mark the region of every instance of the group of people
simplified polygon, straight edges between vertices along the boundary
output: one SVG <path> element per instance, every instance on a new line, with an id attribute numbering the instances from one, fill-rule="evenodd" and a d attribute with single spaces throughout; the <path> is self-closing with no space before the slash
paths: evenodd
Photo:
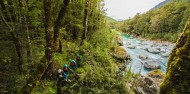
<path id="1" fill-rule="evenodd" d="M 58 78 L 57 86 L 60 87 L 61 84 L 64 80 L 65 82 L 69 81 L 68 76 L 71 71 L 73 73 L 75 69 L 79 67 L 80 65 L 81 67 L 81 59 L 79 55 L 77 53 L 76 58 L 76 60 L 72 60 L 70 63 L 70 66 L 69 66 L 66 64 L 64 64 L 63 69 L 58 69 L 57 79 Z"/>

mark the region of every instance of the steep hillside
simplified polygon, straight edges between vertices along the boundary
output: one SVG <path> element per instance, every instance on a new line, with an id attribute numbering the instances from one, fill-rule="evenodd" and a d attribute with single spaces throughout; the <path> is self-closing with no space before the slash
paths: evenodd
<path id="1" fill-rule="evenodd" d="M 189 19 L 180 38 L 179 38 L 175 48 L 173 50 L 170 57 L 168 62 L 168 66 L 165 80 L 161 85 L 161 89 L 160 93 L 163 94 L 188 94 L 186 93 L 190 92 L 190 76 L 189 72 L 190 68 L 190 19 Z"/>
<path id="2" fill-rule="evenodd" d="M 176 42 L 176 40 L 180 33 L 183 29 L 186 21 L 190 15 L 190 3 L 188 3 L 184 1 L 176 1 L 167 4 L 157 9 L 155 9 L 143 14 L 137 14 L 134 18 L 125 20 L 124 22 L 119 23 L 118 27 L 116 28 L 126 33 L 136 35 L 134 36 L 139 36 L 150 39 L 156 39 L 174 42 Z"/>

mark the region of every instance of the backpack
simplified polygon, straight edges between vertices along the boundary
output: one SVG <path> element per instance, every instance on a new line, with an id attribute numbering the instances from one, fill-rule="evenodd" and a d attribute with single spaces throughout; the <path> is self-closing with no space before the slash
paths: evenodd
<path id="1" fill-rule="evenodd" d="M 76 60 L 80 60 L 80 57 L 78 56 L 77 55 Z"/>
<path id="2" fill-rule="evenodd" d="M 73 61 L 72 63 L 71 61 L 70 66 L 74 66 L 75 65 Z"/>
<path id="3" fill-rule="evenodd" d="M 63 68 L 63 71 L 68 71 L 68 68 Z"/>

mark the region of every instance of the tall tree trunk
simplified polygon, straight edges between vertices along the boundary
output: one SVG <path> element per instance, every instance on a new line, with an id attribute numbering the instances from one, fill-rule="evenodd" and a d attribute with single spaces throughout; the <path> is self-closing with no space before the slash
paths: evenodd
<path id="1" fill-rule="evenodd" d="M 88 27 L 88 12 L 89 0 L 86 0 L 85 3 L 84 15 L 83 26 L 84 27 L 83 32 L 81 44 L 81 46 L 86 38 L 87 31 Z"/>
<path id="2" fill-rule="evenodd" d="M 53 30 L 53 25 L 51 13 L 51 8 L 52 10 L 51 5 L 52 4 L 51 0 L 44 0 L 44 5 L 45 21 L 45 30 L 46 46 L 45 55 L 40 64 L 38 64 L 37 69 L 34 73 L 27 81 L 26 85 L 24 86 L 20 92 L 22 94 L 30 94 L 30 93 L 37 84 L 38 82 L 41 78 L 45 71 L 51 63 L 53 52 L 53 34 L 54 34 L 53 32 L 54 28 Z"/>
<path id="3" fill-rule="evenodd" d="M 45 28 L 46 42 L 46 48 L 45 55 L 48 62 L 50 62 L 52 58 L 53 52 L 53 41 L 54 33 L 53 24 L 53 20 L 51 19 L 53 19 L 51 15 L 51 0 L 44 0 L 44 5 L 45 19 Z"/>
<path id="4" fill-rule="evenodd" d="M 60 34 L 59 29 L 60 29 L 63 18 L 64 18 L 67 7 L 70 1 L 71 0 L 63 0 L 63 4 L 65 5 L 62 6 L 57 19 L 56 20 L 54 24 L 54 38 L 53 36 L 54 40 L 53 42 L 54 42 L 52 47 L 53 47 L 52 51 L 55 52 L 63 53 L 62 52 L 62 46 L 60 38 Z M 45 71 L 45 72 L 42 77 L 42 79 L 43 79 L 48 76 L 49 77 L 53 76 L 52 75 L 53 63 L 50 63 Z"/>
<path id="5" fill-rule="evenodd" d="M 65 16 L 67 7 L 68 7 L 70 0 L 63 0 L 63 6 L 62 6 L 57 19 L 56 20 L 54 26 L 54 51 L 58 52 L 62 52 L 61 49 L 60 47 L 59 49 L 60 45 L 59 47 L 60 43 L 59 45 L 60 41 L 59 42 L 60 38 L 60 34 L 59 30 L 61 26 L 62 21 Z"/>
<path id="6" fill-rule="evenodd" d="M 22 69 L 22 65 L 24 61 L 23 60 L 22 49 L 21 44 L 17 37 L 15 36 L 13 32 L 11 32 L 11 37 L 12 35 L 13 40 L 16 50 L 18 57 L 18 68 L 20 72 L 24 71 Z"/>
<path id="7" fill-rule="evenodd" d="M 78 33 L 76 29 L 76 27 L 75 25 L 72 29 L 72 39 L 75 40 L 77 39 Z"/>
<path id="8" fill-rule="evenodd" d="M 28 63 L 32 63 L 32 59 L 31 61 L 32 58 L 31 53 L 32 55 L 31 46 L 30 35 L 29 34 L 28 25 L 27 16 L 24 14 L 22 14 L 21 19 L 22 23 L 21 21 L 22 25 L 21 29 L 23 29 L 21 31 L 25 33 L 26 33 L 26 43 L 27 41 L 26 45 L 27 55 L 27 59 Z M 28 10 L 27 9 L 26 5 L 27 7 L 26 3 L 27 5 L 26 1 L 22 0 L 19 0 L 19 7 L 21 8 L 21 12 L 25 12 L 23 13 L 27 12 L 24 10 Z M 34 65 L 32 64 L 31 64 L 29 65 Z"/>

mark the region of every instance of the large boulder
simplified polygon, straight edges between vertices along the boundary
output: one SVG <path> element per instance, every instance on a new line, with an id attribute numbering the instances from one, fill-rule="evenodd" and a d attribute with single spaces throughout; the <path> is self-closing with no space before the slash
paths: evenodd
<path id="1" fill-rule="evenodd" d="M 116 36 L 116 42 L 119 46 L 123 46 L 124 44 L 122 38 L 120 36 Z"/>
<path id="2" fill-rule="evenodd" d="M 151 53 L 156 54 L 160 53 L 160 52 L 157 48 L 151 47 L 147 48 L 146 50 Z"/>
<path id="3" fill-rule="evenodd" d="M 164 75 L 161 70 L 154 70 L 152 71 L 145 76 L 140 76 L 137 80 L 137 85 L 134 89 L 135 94 L 159 94 L 159 89 L 160 83 L 162 83 L 164 79 Z"/>
<path id="4" fill-rule="evenodd" d="M 125 49 L 123 47 L 117 46 L 119 47 L 113 47 L 113 50 L 111 54 L 112 56 L 119 60 L 126 61 L 124 60 L 129 60 L 130 58 L 130 57 L 127 53 Z"/>
<path id="5" fill-rule="evenodd" d="M 157 61 L 153 60 L 148 60 L 143 62 L 144 66 L 144 68 L 152 70 L 156 69 L 160 69 L 161 67 L 159 63 Z"/>

